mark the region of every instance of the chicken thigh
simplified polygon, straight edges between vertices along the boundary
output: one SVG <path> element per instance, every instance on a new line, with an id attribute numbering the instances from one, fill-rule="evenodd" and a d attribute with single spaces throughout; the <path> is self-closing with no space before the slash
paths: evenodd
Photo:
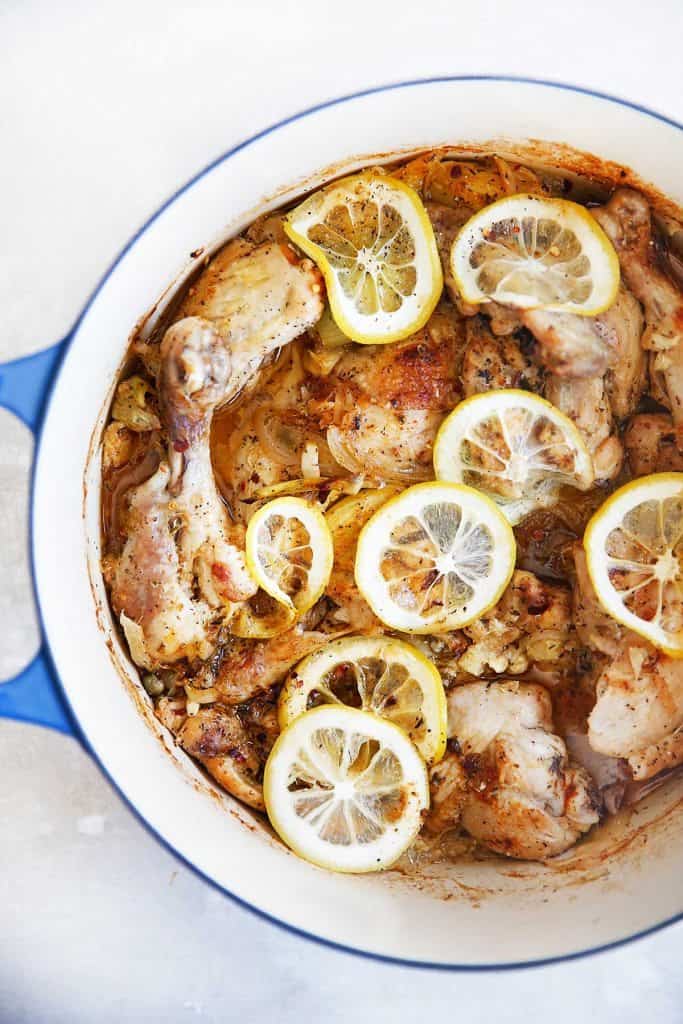
<path id="1" fill-rule="evenodd" d="M 552 710 L 549 695 L 541 685 L 510 682 L 464 684 L 453 689 L 448 697 L 449 732 L 452 749 L 447 762 L 432 770 L 432 791 L 436 818 L 428 824 L 432 830 L 445 822 L 450 827 L 460 813 L 460 824 L 470 834 L 495 852 L 520 859 L 542 860 L 565 851 L 599 821 L 599 803 L 588 773 L 570 764 L 563 740 L 553 732 Z M 461 773 L 449 760 L 457 760 Z"/>
<path id="2" fill-rule="evenodd" d="M 683 296 L 671 279 L 656 265 L 650 208 L 644 196 L 630 189 L 618 189 L 606 205 L 592 212 L 610 238 L 618 254 L 624 280 L 632 293 L 642 303 L 645 313 L 646 328 L 643 337 L 643 347 L 651 352 L 651 375 L 659 379 L 660 389 L 666 396 L 676 429 L 678 447 L 683 446 Z"/>
<path id="3" fill-rule="evenodd" d="M 598 680 L 596 691 L 596 705 L 589 718 L 589 740 L 593 749 L 608 756 L 626 758 L 636 780 L 646 779 L 683 762 L 683 665 L 679 659 L 673 659 L 647 645 L 630 643 L 605 668 Z"/>
<path id="4" fill-rule="evenodd" d="M 575 620 L 579 640 L 597 656 L 590 670 L 595 677 L 595 703 L 586 724 L 589 745 L 596 753 L 626 761 L 634 780 L 648 779 L 683 762 L 683 660 L 672 658 L 657 650 L 636 634 L 618 624 L 602 610 L 589 577 L 583 547 L 578 543 L 573 550 L 576 569 Z"/>
<path id="5" fill-rule="evenodd" d="M 458 371 L 463 340 L 461 322 L 450 304 L 442 303 L 422 329 L 403 342 L 382 346 L 355 346 L 343 355 L 330 374 L 318 382 L 316 395 L 309 403 L 309 412 L 326 429 L 329 449 L 340 464 L 353 473 L 363 473 L 381 480 L 407 483 L 432 477 L 432 446 L 439 424 L 460 398 Z"/>

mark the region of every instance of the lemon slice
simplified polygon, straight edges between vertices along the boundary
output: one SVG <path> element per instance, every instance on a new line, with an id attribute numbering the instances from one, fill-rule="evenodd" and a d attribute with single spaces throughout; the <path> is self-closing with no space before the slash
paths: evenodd
<path id="1" fill-rule="evenodd" d="M 683 657 L 683 473 L 662 473 L 640 478 L 619 489 L 597 511 L 586 528 L 584 539 L 588 570 L 598 598 L 605 611 L 620 623 L 643 636 L 672 657 Z"/>
<path id="2" fill-rule="evenodd" d="M 336 705 L 317 708 L 300 716 L 279 735 L 266 764 L 264 775 L 264 799 L 270 822 L 283 840 L 295 853 L 323 868 L 352 873 L 370 872 L 389 867 L 408 847 L 421 827 L 423 811 L 430 805 L 426 767 L 415 746 L 400 728 L 383 718 L 360 710 Z"/>
<path id="3" fill-rule="evenodd" d="M 342 638 L 311 654 L 298 664 L 282 689 L 279 702 L 279 720 L 283 729 L 297 717 L 313 707 L 328 703 L 351 705 L 380 715 L 402 728 L 409 736 L 427 763 L 434 763 L 443 757 L 447 736 L 447 713 L 444 689 L 438 669 L 414 647 L 402 641 L 387 637 L 356 636 Z"/>
<path id="4" fill-rule="evenodd" d="M 433 230 L 427 214 L 416 192 L 402 182 L 378 173 L 363 173 L 337 182 L 313 194 L 285 217 L 284 228 L 289 238 L 317 263 L 325 279 L 330 307 L 336 324 L 348 338 L 363 344 L 381 344 L 400 340 L 415 332 L 425 324 L 439 300 L 443 283 L 441 266 Z"/>
<path id="5" fill-rule="evenodd" d="M 466 223 L 456 238 L 451 251 L 451 269 L 458 288 L 467 303 L 480 303 L 490 301 L 522 308 L 541 308 L 592 316 L 608 308 L 616 298 L 620 277 L 618 257 L 610 241 L 597 222 L 584 207 L 570 201 L 529 195 L 514 195 L 500 200 L 484 208 Z"/>
<path id="6" fill-rule="evenodd" d="M 245 543 L 246 564 L 255 582 L 277 601 L 300 614 L 311 608 L 324 591 L 330 576 L 333 560 L 333 544 L 330 530 L 318 508 L 304 499 L 296 497 L 282 497 L 274 500 L 261 507 L 249 520 Z"/>
<path id="7" fill-rule="evenodd" d="M 355 574 L 357 586 L 377 617 L 392 628 L 415 633 L 436 633 L 458 628 L 477 618 L 496 603 L 510 580 L 515 565 L 516 545 L 510 525 L 493 501 L 470 487 L 451 483 L 431 482 L 412 486 L 380 508 L 361 531 L 357 547 Z"/>
<path id="8" fill-rule="evenodd" d="M 594 471 L 591 457 L 580 433 L 572 421 L 549 402 L 528 392 L 510 389 L 485 392 L 471 397 L 460 403 L 442 424 L 435 441 L 433 458 L 436 477 L 441 480 L 468 484 L 486 493 L 499 505 L 511 524 L 515 524 L 533 510 L 556 504 L 560 487 L 567 484 L 585 491 L 594 482 Z"/>

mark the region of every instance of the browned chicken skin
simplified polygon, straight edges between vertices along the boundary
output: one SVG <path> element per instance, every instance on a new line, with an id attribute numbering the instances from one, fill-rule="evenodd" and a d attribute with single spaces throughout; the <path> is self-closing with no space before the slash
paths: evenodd
<path id="1" fill-rule="evenodd" d="M 314 397 L 309 403 L 309 412 L 327 432 L 327 440 L 332 454 L 349 472 L 370 474 L 386 481 L 408 483 L 432 477 L 432 445 L 439 425 L 461 396 L 457 372 L 463 341 L 462 323 L 449 303 L 442 303 L 422 330 L 402 342 L 384 346 L 355 346 L 345 353 L 328 376 L 321 382 Z"/>
<path id="2" fill-rule="evenodd" d="M 258 698 L 238 708 L 215 704 L 200 707 L 194 714 L 188 715 L 186 707 L 177 708 L 172 705 L 184 703 L 163 698 L 157 705 L 157 715 L 176 737 L 178 743 L 188 754 L 197 759 L 224 788 L 248 805 L 258 810 L 264 810 L 262 783 L 263 768 L 269 752 L 279 732 L 276 697 L 273 693 L 266 692 Z"/>
<path id="3" fill-rule="evenodd" d="M 671 415 L 664 413 L 643 413 L 632 417 L 624 435 L 624 442 L 628 463 L 632 474 L 637 477 L 659 472 L 683 472 L 683 454 L 679 449 L 676 442 L 676 432 Z"/>
<path id="4" fill-rule="evenodd" d="M 488 319 L 478 315 L 469 319 L 466 324 L 466 345 L 462 365 L 462 384 L 465 397 L 493 389 L 518 388 L 540 393 L 544 384 L 541 368 L 531 355 L 524 351 L 517 336 L 494 334 Z"/>

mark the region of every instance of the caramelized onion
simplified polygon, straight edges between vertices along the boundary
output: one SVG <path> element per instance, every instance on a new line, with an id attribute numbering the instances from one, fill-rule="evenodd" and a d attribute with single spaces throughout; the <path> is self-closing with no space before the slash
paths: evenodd
<path id="1" fill-rule="evenodd" d="M 363 468 L 356 457 L 350 452 L 343 439 L 343 436 L 337 427 L 332 426 L 327 429 L 326 439 L 330 452 L 337 463 L 350 472 L 357 475 L 362 474 Z"/>
<path id="2" fill-rule="evenodd" d="M 131 657 L 135 664 L 146 669 L 151 669 L 154 667 L 148 656 L 145 644 L 144 633 L 141 626 L 122 612 L 120 616 L 120 623 L 124 633 L 130 652 Z"/>
<path id="3" fill-rule="evenodd" d="M 289 466 L 297 466 L 300 459 L 299 453 L 304 442 L 304 431 L 284 423 L 278 419 L 272 405 L 267 405 L 257 411 L 253 417 L 252 426 L 264 454 L 278 465 Z"/>

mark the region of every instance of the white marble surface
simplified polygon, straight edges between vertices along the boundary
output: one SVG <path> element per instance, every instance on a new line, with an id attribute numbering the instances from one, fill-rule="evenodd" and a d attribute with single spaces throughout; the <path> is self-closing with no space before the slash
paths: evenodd
<path id="1" fill-rule="evenodd" d="M 39 349 L 64 336 L 97 279 L 126 239 L 157 204 L 195 171 L 239 139 L 293 111 L 330 96 L 386 81 L 444 73 L 507 72 L 576 82 L 625 96 L 683 120 L 680 50 L 683 16 L 680 0 L 575 2 L 433 0 L 428 6 L 392 0 L 282 3 L 262 0 L 243 2 L 0 0 L 0 267 L 0 360 Z M 683 987 L 679 967 L 683 928 L 673 928 L 628 947 L 588 960 L 540 970 L 487 976 L 431 974 L 367 962 L 312 945 L 259 920 L 204 885 L 154 842 L 120 801 L 74 741 L 30 726 L 0 722 L 0 1024 L 189 1021 L 410 1021 L 426 1012 L 477 1022 L 590 1019 L 606 1024 L 656 1019 L 664 1024 L 683 1021 Z M 37 642 L 24 550 L 30 438 L 23 425 L 0 411 L 0 679 L 9 677 L 29 660 Z"/>

